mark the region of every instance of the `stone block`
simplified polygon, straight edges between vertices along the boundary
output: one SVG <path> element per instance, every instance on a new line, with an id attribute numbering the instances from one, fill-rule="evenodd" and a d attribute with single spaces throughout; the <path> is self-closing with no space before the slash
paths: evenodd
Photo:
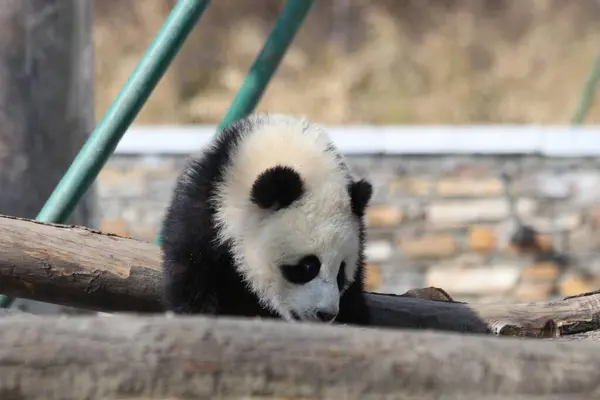
<path id="1" fill-rule="evenodd" d="M 548 217 L 531 217 L 524 219 L 524 222 L 536 228 L 539 232 L 550 233 L 565 231 L 570 231 L 580 226 L 582 222 L 582 214 L 575 212 L 571 212 L 558 215 L 552 218 Z"/>
<path id="2" fill-rule="evenodd" d="M 472 226 L 469 230 L 468 242 L 468 246 L 471 251 L 480 252 L 490 252 L 494 250 L 496 245 L 496 235 L 494 230 L 492 227 L 484 226 Z"/>
<path id="3" fill-rule="evenodd" d="M 422 271 L 415 271 L 412 265 L 408 262 L 401 265 L 382 265 L 382 281 L 378 292 L 383 293 L 388 293 L 401 294 L 411 289 L 425 287 L 424 274 Z"/>
<path id="4" fill-rule="evenodd" d="M 172 192 L 175 186 L 176 182 L 174 179 L 160 179 L 156 178 L 147 180 L 145 184 L 145 189 L 147 193 L 152 193 L 152 200 L 160 202 L 166 206 L 170 201 L 172 196 Z"/>
<path id="5" fill-rule="evenodd" d="M 522 270 L 521 275 L 521 279 L 524 281 L 548 281 L 550 282 L 557 278 L 559 274 L 559 268 L 556 264 L 549 262 L 543 262 L 527 266 Z"/>
<path id="6" fill-rule="evenodd" d="M 546 234 L 538 234 L 536 237 L 537 242 L 538 246 L 542 251 L 546 251 L 550 250 L 553 246 L 553 240 L 551 236 Z"/>
<path id="7" fill-rule="evenodd" d="M 580 255 L 578 262 L 585 272 L 590 274 L 594 276 L 598 276 L 600 279 L 600 260 L 597 254 L 589 254 L 586 256 Z"/>
<path id="8" fill-rule="evenodd" d="M 147 168 L 147 173 L 149 178 L 154 179 L 164 180 L 171 181 L 175 181 L 180 173 L 180 169 L 176 166 L 170 163 L 160 163 L 160 164 Z"/>
<path id="9" fill-rule="evenodd" d="M 403 220 L 403 211 L 398 207 L 390 205 L 373 205 L 368 208 L 365 216 L 366 226 L 370 228 L 386 228 L 398 226 Z"/>
<path id="10" fill-rule="evenodd" d="M 375 240 L 366 242 L 365 251 L 365 257 L 367 262 L 383 262 L 389 260 L 393 253 L 394 249 L 392 243 L 386 240 Z"/>
<path id="11" fill-rule="evenodd" d="M 589 216 L 590 214 L 590 219 L 591 223 L 594 228 L 600 228 L 600 204 L 596 206 L 592 207 L 588 214 Z"/>
<path id="12" fill-rule="evenodd" d="M 493 159 L 484 160 L 480 159 L 476 161 L 472 160 L 455 160 L 454 163 L 446 163 L 443 169 L 447 174 L 447 176 L 468 178 L 485 179 L 490 178 L 495 176 L 498 168 Z M 438 163 L 437 160 L 434 162 Z"/>
<path id="13" fill-rule="evenodd" d="M 403 218 L 403 222 L 406 221 L 423 220 L 425 217 L 425 204 L 426 200 L 416 199 L 408 199 L 404 201 L 403 207 L 403 211 L 404 215 Z"/>
<path id="14" fill-rule="evenodd" d="M 458 247 L 456 239 L 450 234 L 438 234 L 436 235 L 429 235 L 413 238 L 404 238 L 399 241 L 399 246 L 402 253 L 407 256 L 413 258 L 441 258 L 450 256 L 457 252 Z"/>
<path id="15" fill-rule="evenodd" d="M 600 236 L 589 226 L 583 226 L 576 229 L 569 233 L 568 238 L 568 243 L 570 252 L 574 253 L 578 253 L 595 252 L 600 250 Z"/>
<path id="16" fill-rule="evenodd" d="M 382 284 L 382 278 L 381 267 L 379 264 L 371 263 L 367 263 L 365 266 L 365 289 L 368 291 L 376 291 L 380 289 Z"/>
<path id="17" fill-rule="evenodd" d="M 467 252 L 459 253 L 455 256 L 449 259 L 443 261 L 443 263 L 449 266 L 466 268 L 467 267 L 479 267 L 485 264 L 486 257 L 483 253 Z"/>
<path id="18" fill-rule="evenodd" d="M 513 296 L 515 300 L 524 302 L 543 301 L 548 300 L 549 297 L 552 290 L 552 286 L 550 282 L 521 282 L 515 289 Z"/>
<path id="19" fill-rule="evenodd" d="M 388 191 L 391 195 L 398 196 L 403 196 L 407 195 L 412 196 L 427 196 L 432 194 L 435 189 L 435 182 L 432 180 L 416 178 L 403 178 L 392 180 L 389 184 Z"/>
<path id="20" fill-rule="evenodd" d="M 124 219 L 119 219 L 115 218 L 113 219 L 104 219 L 100 221 L 100 229 L 102 232 L 111 233 L 120 236 L 127 237 L 129 233 L 128 230 L 127 224 Z"/>
<path id="21" fill-rule="evenodd" d="M 141 197 L 145 195 L 145 191 L 146 179 L 144 170 L 141 168 L 132 168 L 126 169 L 105 167 L 99 174 L 97 180 L 97 192 L 100 197 L 107 197 L 130 198 Z"/>
<path id="22" fill-rule="evenodd" d="M 494 295 L 505 293 L 513 288 L 517 281 L 519 275 L 520 269 L 517 265 L 491 265 L 471 268 L 451 267 L 446 265 L 432 266 L 426 273 L 426 282 L 427 286 L 432 286 L 439 287 L 443 289 L 455 298 L 462 295 L 472 295 L 483 296 Z"/>
<path id="23" fill-rule="evenodd" d="M 593 291 L 600 289 L 600 278 L 586 278 L 576 273 L 567 273 L 561 280 L 559 287 L 562 296 L 571 296 Z"/>
<path id="24" fill-rule="evenodd" d="M 532 250 L 528 248 L 519 248 L 511 243 L 510 242 L 510 236 L 500 249 L 509 254 L 531 254 Z M 553 241 L 552 237 L 546 234 L 538 233 L 536 239 L 539 249 L 543 251 L 549 251 L 553 246 Z"/>
<path id="25" fill-rule="evenodd" d="M 450 178 L 443 178 L 436 183 L 436 189 L 439 196 L 446 197 L 489 197 L 502 195 L 503 191 L 502 183 L 499 179 L 493 178 L 484 178 L 480 179 L 465 177 L 452 177 Z"/>
<path id="26" fill-rule="evenodd" d="M 156 238 L 158 231 L 159 230 L 148 228 L 149 227 L 135 228 L 132 227 L 130 230 L 131 232 L 130 237 L 131 237 L 138 240 L 149 242 L 153 242 Z"/>
<path id="27" fill-rule="evenodd" d="M 564 199 L 570 196 L 573 190 L 571 182 L 562 175 L 558 175 L 555 173 L 545 171 L 536 175 L 531 183 L 538 197 L 542 198 L 557 199 Z"/>
<path id="28" fill-rule="evenodd" d="M 596 169 L 590 169 L 579 168 L 564 175 L 568 179 L 569 179 L 572 190 L 572 195 L 570 201 L 574 206 L 588 207 L 600 203 L 600 194 L 597 189 L 600 185 L 600 172 Z"/>
<path id="29" fill-rule="evenodd" d="M 509 216 L 509 212 L 507 202 L 501 197 L 496 199 L 450 200 L 445 201 L 433 202 L 429 207 L 427 211 L 427 218 L 430 223 L 435 226 L 457 226 L 479 221 L 496 221 L 501 220 Z M 527 216 L 532 214 L 536 208 L 536 203 L 530 199 L 519 199 L 517 202 L 517 209 L 520 216 Z"/>

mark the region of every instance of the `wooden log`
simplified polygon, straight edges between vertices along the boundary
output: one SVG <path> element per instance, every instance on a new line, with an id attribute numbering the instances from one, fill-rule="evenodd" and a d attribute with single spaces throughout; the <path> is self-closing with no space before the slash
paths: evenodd
<path id="1" fill-rule="evenodd" d="M 127 239 L 78 226 L 43 223 L 27 219 L 1 216 L 0 221 L 0 292 L 17 297 L 101 311 L 121 311 L 160 312 L 160 249 L 155 245 L 131 239 Z"/>
<path id="2" fill-rule="evenodd" d="M 20 297 L 107 312 L 122 312 L 153 313 L 161 311 L 160 288 L 160 248 L 152 244 L 100 232 L 82 227 L 42 223 L 20 218 L 0 216 L 0 292 Z M 469 304 L 457 302 L 425 300 L 408 296 L 368 293 L 367 297 L 372 316 L 372 325 L 384 327 L 433 329 L 466 332 L 492 332 L 505 335 L 552 337 L 560 333 L 576 334 L 600 328 L 600 293 L 593 293 L 556 302 L 544 302 L 524 304 Z"/>
<path id="3" fill-rule="evenodd" d="M 10 317 L 0 319 L 0 399 L 54 400 L 87 399 L 330 399 L 386 399 L 390 398 L 433 399 L 586 399 L 597 398 L 600 379 L 600 346 L 590 342 L 557 342 L 448 333 L 380 330 L 242 319 L 193 317 L 72 317 L 62 318 L 41 316 L 37 318 Z"/>

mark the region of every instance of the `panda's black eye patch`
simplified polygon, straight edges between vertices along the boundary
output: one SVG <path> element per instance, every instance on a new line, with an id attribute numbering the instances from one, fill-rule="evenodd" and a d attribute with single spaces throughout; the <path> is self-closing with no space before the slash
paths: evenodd
<path id="1" fill-rule="evenodd" d="M 310 255 L 302 258 L 297 264 L 291 265 L 281 265 L 280 268 L 285 279 L 294 284 L 304 284 L 309 282 L 315 278 L 319 274 L 321 266 L 320 260 L 315 255 Z"/>
<path id="2" fill-rule="evenodd" d="M 346 281 L 346 273 L 345 269 L 347 264 L 343 261 L 342 260 L 337 276 L 337 284 L 340 291 L 342 290 Z"/>

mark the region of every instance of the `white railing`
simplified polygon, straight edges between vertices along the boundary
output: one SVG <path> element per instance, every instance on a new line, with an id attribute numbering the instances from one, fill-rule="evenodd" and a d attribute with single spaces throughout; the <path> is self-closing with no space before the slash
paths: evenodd
<path id="1" fill-rule="evenodd" d="M 406 125 L 348 125 L 346 126 L 326 126 L 333 140 L 343 153 L 350 155 L 388 154 L 392 155 L 407 154 L 421 155 L 452 154 L 536 154 L 553 157 L 583 157 L 600 155 L 600 126 L 591 125 L 576 127 L 569 126 L 499 125 L 412 126 Z M 126 133 L 116 149 L 117 154 L 188 154 L 203 148 L 215 133 L 216 126 L 206 125 L 133 125 Z"/>

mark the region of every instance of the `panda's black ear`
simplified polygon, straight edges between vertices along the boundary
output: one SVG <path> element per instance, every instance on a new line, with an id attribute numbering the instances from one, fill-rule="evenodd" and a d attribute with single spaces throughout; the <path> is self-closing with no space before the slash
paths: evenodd
<path id="1" fill-rule="evenodd" d="M 348 189 L 351 201 L 352 212 L 356 215 L 360 217 L 364 215 L 366 208 L 371 198 L 373 190 L 371 183 L 366 180 L 362 179 L 353 182 L 348 185 Z"/>
<path id="2" fill-rule="evenodd" d="M 263 209 L 269 209 L 278 210 L 289 206 L 303 195 L 304 191 L 304 184 L 301 177 L 293 168 L 286 166 L 276 166 L 263 171 L 257 178 L 252 187 L 251 192 L 251 201 Z"/>

